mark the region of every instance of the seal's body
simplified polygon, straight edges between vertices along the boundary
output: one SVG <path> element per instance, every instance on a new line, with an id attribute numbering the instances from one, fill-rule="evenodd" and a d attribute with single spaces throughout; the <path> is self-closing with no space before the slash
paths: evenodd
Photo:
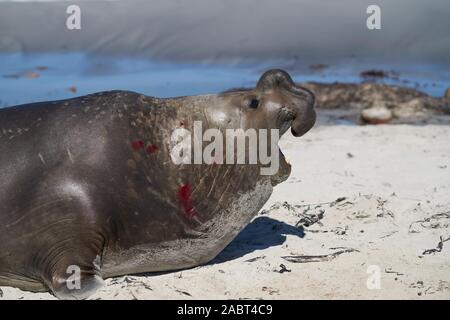
<path id="1" fill-rule="evenodd" d="M 125 274 L 182 269 L 206 263 L 215 257 L 257 213 L 270 196 L 273 186 L 287 178 L 291 169 L 281 156 L 280 169 L 272 176 L 260 175 L 260 165 L 202 163 L 177 165 L 171 159 L 171 134 L 175 128 L 191 129 L 194 121 L 202 121 L 204 128 L 280 129 L 284 133 L 290 126 L 294 135 L 301 135 L 311 128 L 315 120 L 313 95 L 309 91 L 295 86 L 289 76 L 282 70 L 270 70 L 262 76 L 255 89 L 231 91 L 217 95 L 159 99 L 123 91 L 104 92 L 68 100 L 30 104 L 0 110 L 0 284 L 33 291 L 51 290 L 58 298 L 85 298 L 94 292 L 105 278 Z"/>

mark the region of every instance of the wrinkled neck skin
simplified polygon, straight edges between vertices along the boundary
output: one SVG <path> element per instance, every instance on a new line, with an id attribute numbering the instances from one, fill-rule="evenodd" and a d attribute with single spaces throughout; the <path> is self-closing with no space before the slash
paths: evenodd
<path id="1" fill-rule="evenodd" d="M 276 144 L 276 155 L 279 159 L 279 170 L 273 175 L 261 175 L 261 168 L 269 165 L 253 164 L 215 164 L 210 163 L 177 165 L 172 162 L 169 156 L 166 163 L 172 167 L 171 171 L 173 176 L 169 178 L 178 186 L 183 185 L 191 185 L 193 203 L 197 215 L 187 222 L 187 227 L 203 233 L 214 234 L 220 238 L 222 232 L 226 233 L 231 240 L 258 212 L 263 206 L 271 195 L 275 185 L 287 179 L 290 173 L 291 167 L 285 160 Z M 208 128 L 217 128 L 222 132 L 224 139 L 226 136 L 225 129 L 247 129 L 254 128 L 255 122 L 249 121 L 250 115 L 238 108 L 230 108 L 230 97 L 221 97 L 217 95 L 204 95 L 200 96 L 164 99 L 164 105 L 176 108 L 176 117 L 173 121 L 172 130 L 182 127 L 194 133 L 194 121 L 201 121 L 203 133 Z M 264 119 L 260 119 L 263 123 L 262 128 L 270 130 L 269 123 Z M 226 145 L 224 140 L 223 160 L 225 159 Z M 271 152 L 270 138 L 269 140 L 267 154 Z M 186 215 L 182 208 L 180 208 L 180 216 Z M 211 142 L 203 142 L 203 148 Z M 179 199 L 174 199 L 174 202 L 179 204 Z"/>
<path id="2" fill-rule="evenodd" d="M 239 108 L 231 108 L 228 106 L 238 103 L 233 96 L 212 95 L 205 95 L 165 99 L 167 104 L 174 106 L 177 110 L 178 119 L 183 122 L 185 129 L 189 130 L 193 133 L 193 127 L 194 121 L 201 121 L 203 132 L 207 129 L 214 128 L 219 129 L 222 133 L 224 140 L 223 144 L 224 150 L 223 159 L 226 160 L 226 129 L 232 130 L 241 128 L 245 131 L 248 129 L 256 129 L 258 145 L 254 147 L 258 153 L 258 159 L 257 164 L 248 164 L 248 152 L 246 154 L 246 167 L 250 167 L 258 168 L 259 172 L 266 172 L 257 179 L 269 179 L 273 187 L 289 178 L 291 170 L 291 165 L 287 163 L 285 158 L 278 146 L 278 141 L 281 137 L 289 128 L 292 122 L 292 114 L 284 108 L 276 110 L 276 116 L 273 120 L 268 118 L 264 115 L 269 112 L 271 107 L 270 103 L 264 106 L 265 109 L 250 112 L 247 110 Z M 266 162 L 262 164 L 259 158 L 259 148 L 262 142 L 259 133 L 259 129 L 265 129 L 269 135 L 264 139 L 267 146 L 266 150 L 260 150 L 267 156 Z M 272 137 L 271 129 L 278 129 L 278 138 Z M 249 141 L 246 141 L 246 150 L 248 151 L 248 145 Z M 203 148 L 210 142 L 203 143 Z M 179 122 L 174 125 L 179 127 Z"/>

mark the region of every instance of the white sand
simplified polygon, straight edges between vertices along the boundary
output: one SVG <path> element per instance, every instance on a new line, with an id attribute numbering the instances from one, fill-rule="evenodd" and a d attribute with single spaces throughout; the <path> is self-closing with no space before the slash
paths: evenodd
<path id="1" fill-rule="evenodd" d="M 423 299 L 450 298 L 450 241 L 444 242 L 442 251 L 423 255 L 424 250 L 436 248 L 442 235 L 444 240 L 450 237 L 450 126 L 317 126 L 304 137 L 299 139 L 287 135 L 280 143 L 283 151 L 294 167 L 290 179 L 277 187 L 266 206 L 266 213 L 258 216 L 219 258 L 217 263 L 179 272 L 147 276 L 130 276 L 106 280 L 107 285 L 91 299 L 169 299 L 182 298 L 205 299 L 270 298 L 307 299 L 388 298 L 416 298 Z M 282 256 L 299 255 L 322 255 L 341 251 L 346 247 L 357 251 L 343 253 L 329 261 L 298 263 L 286 261 Z M 2 286 L 3 299 L 55 299 L 49 294 L 34 294 Z M 304 210 L 306 214 L 323 213 L 323 219 L 309 227 L 305 227 L 304 238 L 298 229 L 293 227 L 300 219 Z M 371 264 L 380 269 L 380 289 L 367 289 L 368 269 Z M 332 202 L 339 197 L 347 197 L 335 205 L 323 204 L 317 207 L 302 205 Z M 278 273 L 283 263 L 290 272 Z M 413 223 L 430 217 L 429 221 Z M 258 258 L 251 262 L 246 260 Z"/>

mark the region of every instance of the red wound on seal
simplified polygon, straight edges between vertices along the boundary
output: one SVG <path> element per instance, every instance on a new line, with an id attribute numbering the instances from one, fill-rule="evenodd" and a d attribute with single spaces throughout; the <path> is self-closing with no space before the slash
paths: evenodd
<path id="1" fill-rule="evenodd" d="M 156 145 L 150 144 L 148 147 L 147 145 L 146 152 L 152 154 L 150 153 L 154 153 L 158 151 L 159 149 Z"/>
<path id="2" fill-rule="evenodd" d="M 131 144 L 131 145 L 133 149 L 133 150 L 137 151 L 143 148 L 145 144 L 144 143 L 142 140 L 136 140 L 138 141 L 133 141 Z"/>
<path id="3" fill-rule="evenodd" d="M 189 218 L 194 218 L 197 214 L 197 212 L 192 203 L 191 190 L 191 186 L 188 184 L 184 184 L 179 187 L 178 191 L 178 195 L 179 197 L 185 213 Z"/>

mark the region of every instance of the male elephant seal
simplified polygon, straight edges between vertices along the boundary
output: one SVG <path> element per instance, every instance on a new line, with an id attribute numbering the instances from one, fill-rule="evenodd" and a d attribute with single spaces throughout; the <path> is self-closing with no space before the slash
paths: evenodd
<path id="1" fill-rule="evenodd" d="M 172 155 L 174 129 L 181 128 L 191 131 L 195 121 L 201 121 L 204 131 L 209 128 L 226 129 L 279 129 L 281 136 L 290 126 L 294 137 L 307 132 L 315 123 L 314 97 L 311 92 L 295 85 L 288 74 L 281 70 L 271 70 L 264 73 L 254 89 L 231 90 L 220 94 L 161 99 L 125 91 L 104 92 L 62 101 L 35 103 L 0 110 L 0 286 L 12 286 L 31 291 L 52 291 L 59 299 L 88 298 L 102 283 L 104 278 L 128 274 L 181 269 L 201 265 L 213 259 L 254 217 L 271 195 L 274 185 L 288 178 L 290 168 L 280 150 L 279 170 L 273 175 L 261 175 L 262 162 L 252 164 L 204 163 L 198 164 L 174 163 Z"/>

